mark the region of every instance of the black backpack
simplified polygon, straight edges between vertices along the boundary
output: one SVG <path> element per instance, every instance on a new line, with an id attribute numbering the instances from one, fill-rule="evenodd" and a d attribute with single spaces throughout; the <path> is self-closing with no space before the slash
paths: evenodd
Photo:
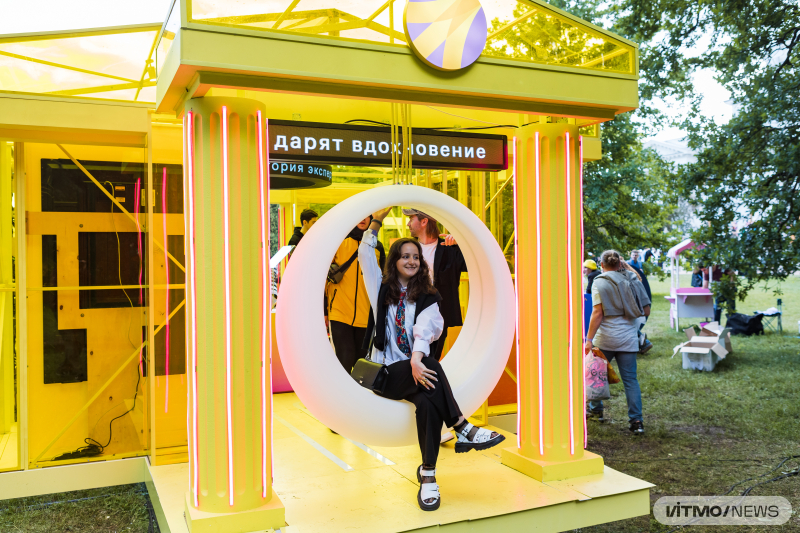
<path id="1" fill-rule="evenodd" d="M 749 336 L 753 335 L 764 334 L 764 328 L 762 322 L 763 314 L 757 314 L 753 316 L 738 313 L 728 314 L 728 317 L 726 327 L 731 329 L 731 335 L 740 335 Z"/>

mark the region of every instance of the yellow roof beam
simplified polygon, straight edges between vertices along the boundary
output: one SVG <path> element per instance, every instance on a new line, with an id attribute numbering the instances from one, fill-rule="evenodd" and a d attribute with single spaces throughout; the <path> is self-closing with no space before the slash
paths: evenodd
<path id="1" fill-rule="evenodd" d="M 371 15 L 368 17 L 367 21 L 371 21 L 373 20 L 392 4 L 395 0 L 387 0 L 387 2 L 386 2 Z"/>
<path id="2" fill-rule="evenodd" d="M 405 43 L 407 39 L 404 33 L 396 30 L 393 30 L 373 21 L 367 21 L 366 27 L 380 33 L 399 40 Z"/>
<path id="3" fill-rule="evenodd" d="M 497 30 L 488 35 L 487 42 L 490 41 L 498 35 L 530 17 L 533 14 L 539 10 L 534 8 L 514 20 L 503 26 Z"/>
<path id="4" fill-rule="evenodd" d="M 121 84 L 107 85 L 94 87 L 74 89 L 48 92 L 42 94 L 58 95 L 61 96 L 69 96 L 112 91 L 130 89 L 137 89 L 141 87 L 147 87 L 156 86 L 157 81 L 151 81 L 139 82 L 133 81 L 129 83 Z"/>
<path id="5" fill-rule="evenodd" d="M 629 52 L 629 50 L 624 48 L 620 48 L 600 57 L 582 64 L 581 66 L 594 66 L 601 63 L 605 61 L 624 54 Z"/>
<path id="6" fill-rule="evenodd" d="M 366 28 L 366 23 L 362 20 L 357 21 L 329 23 L 309 27 L 303 29 L 304 33 L 308 33 L 315 34 L 320 33 L 335 32 L 347 30 Z"/>
<path id="7" fill-rule="evenodd" d="M 28 42 L 35 41 L 106 35 L 143 32 L 152 31 L 158 31 L 162 28 L 162 23 L 149 23 L 145 24 L 128 25 L 74 30 L 63 30 L 47 32 L 41 32 L 14 34 L 9 34 L 0 36 L 0 44 L 5 43 Z"/>
<path id="8" fill-rule="evenodd" d="M 137 82 L 132 79 L 99 72 L 48 61 L 39 59 L 33 57 L 16 54 L 9 52 L 0 50 L 0 55 L 31 62 L 82 73 L 109 78 L 133 83 Z"/>
<path id="9" fill-rule="evenodd" d="M 293 0 L 287 8 L 278 18 L 271 28 L 278 29 L 283 21 L 292 11 L 296 7 L 300 0 Z"/>
<path id="10" fill-rule="evenodd" d="M 160 32 L 155 35 L 152 44 L 143 68 L 142 74 L 139 81 L 139 86 L 136 91 L 135 95 L 133 99 L 135 102 L 137 100 L 141 90 L 144 86 L 143 85 L 145 78 L 152 63 L 152 57 L 158 43 L 162 35 L 162 32 Z M 156 76 L 151 76 L 151 80 L 155 81 Z M 155 70 L 152 71 L 155 73 Z"/>

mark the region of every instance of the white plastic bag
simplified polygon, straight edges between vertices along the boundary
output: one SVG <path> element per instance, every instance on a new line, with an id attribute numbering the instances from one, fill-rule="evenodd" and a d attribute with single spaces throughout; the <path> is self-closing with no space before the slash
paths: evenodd
<path id="1" fill-rule="evenodd" d="M 607 361 L 589 352 L 584 359 L 584 373 L 586 400 L 591 401 L 610 399 L 610 394 L 607 373 Z"/>

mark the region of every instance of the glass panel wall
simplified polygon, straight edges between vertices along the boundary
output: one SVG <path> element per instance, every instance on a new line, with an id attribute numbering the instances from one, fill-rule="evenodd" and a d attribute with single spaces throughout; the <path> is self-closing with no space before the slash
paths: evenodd
<path id="1" fill-rule="evenodd" d="M 149 441 L 147 379 L 153 373 L 148 351 L 143 349 L 148 319 L 146 206 L 147 160 L 144 148 L 63 145 L 26 143 L 24 162 L 26 180 L 27 330 L 28 464 L 29 468 L 146 455 Z"/>
<path id="2" fill-rule="evenodd" d="M 513 11 L 493 18 L 487 18 L 490 22 L 488 39 L 482 55 L 538 63 L 575 67 L 630 74 L 636 72 L 635 47 L 614 39 L 590 26 L 556 12 L 548 6 L 526 1 L 503 2 L 506 8 L 513 6 Z"/>
<path id="3" fill-rule="evenodd" d="M 16 218 L 14 193 L 15 189 L 15 146 L 11 141 L 0 139 L 0 472 L 20 468 L 19 437 L 20 418 L 19 405 L 18 354 L 16 321 L 17 317 L 17 299 L 15 261 L 17 254 L 15 223 Z"/>
<path id="4" fill-rule="evenodd" d="M 169 51 L 180 28 L 180 2 L 177 0 L 171 0 L 171 5 L 170 10 L 158 41 L 155 51 L 156 72 L 160 74 Z"/>
<path id="5" fill-rule="evenodd" d="M 154 372 L 154 401 L 153 410 L 154 448 L 150 458 L 155 465 L 169 464 L 187 461 L 187 394 L 185 308 L 185 258 L 184 249 L 182 124 L 174 119 L 159 119 L 153 126 L 153 231 L 153 298 L 151 309 L 153 313 L 155 330 L 153 354 Z"/>

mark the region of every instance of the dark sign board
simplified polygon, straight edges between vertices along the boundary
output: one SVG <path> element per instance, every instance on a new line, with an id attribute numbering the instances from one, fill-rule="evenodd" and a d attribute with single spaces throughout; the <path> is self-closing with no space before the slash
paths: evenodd
<path id="1" fill-rule="evenodd" d="M 391 133 L 389 127 L 368 126 L 275 120 L 269 120 L 269 148 L 271 160 L 329 163 L 358 166 L 391 166 Z M 505 170 L 508 166 L 507 138 L 503 135 L 482 134 L 418 129 L 413 129 L 411 137 L 412 164 L 414 168 Z M 401 135 L 396 149 L 398 153 L 402 153 L 404 143 Z"/>
<path id="2" fill-rule="evenodd" d="M 327 186 L 332 183 L 332 170 L 331 166 L 300 162 L 275 161 L 271 160 L 269 165 L 270 189 L 289 189 L 312 188 L 319 188 Z"/>

